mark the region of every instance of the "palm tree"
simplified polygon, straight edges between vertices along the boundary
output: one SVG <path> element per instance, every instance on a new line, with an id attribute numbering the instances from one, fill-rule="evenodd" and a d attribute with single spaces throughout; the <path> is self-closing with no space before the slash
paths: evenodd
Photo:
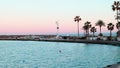
<path id="1" fill-rule="evenodd" d="M 93 27 L 89 30 L 93 33 L 93 37 L 95 36 L 95 32 L 97 31 L 95 27 Z M 92 38 L 92 39 L 93 39 L 93 38 Z"/>
<path id="2" fill-rule="evenodd" d="M 89 36 L 89 29 L 90 29 L 92 25 L 91 26 L 91 22 L 88 22 L 88 21 L 84 23 L 83 30 L 85 30 L 86 36 L 86 37 Z"/>
<path id="3" fill-rule="evenodd" d="M 100 37 L 102 35 L 101 31 L 101 27 L 106 25 L 105 24 L 102 20 L 100 20 L 96 23 L 97 24 L 95 25 L 100 27 L 100 35 L 99 33 Z"/>
<path id="4" fill-rule="evenodd" d="M 118 22 L 117 24 L 116 22 L 116 27 L 118 30 L 119 32 L 120 30 L 120 22 Z"/>
<path id="5" fill-rule="evenodd" d="M 81 20 L 80 16 L 76 16 L 74 19 L 75 22 L 77 22 L 78 30 L 78 38 L 79 36 L 79 21 Z"/>
<path id="6" fill-rule="evenodd" d="M 110 39 L 112 35 L 112 31 L 114 28 L 114 24 L 110 23 L 107 25 L 108 30 L 110 30 Z"/>
<path id="7" fill-rule="evenodd" d="M 89 35 L 89 29 L 90 29 L 92 25 L 91 26 L 91 22 L 87 22 L 89 21 L 85 22 L 85 24 L 84 25 L 88 27 L 87 32 L 88 37 Z"/>
<path id="8" fill-rule="evenodd" d="M 85 35 L 87 38 L 88 26 L 85 25 L 82 27 L 85 32 L 86 35 Z"/>
<path id="9" fill-rule="evenodd" d="M 116 17 L 117 23 L 119 19 L 120 21 L 120 15 L 119 17 L 118 11 L 120 11 L 120 5 L 119 1 L 114 1 L 113 5 L 112 6 L 112 10 L 115 11 L 116 11 Z"/>

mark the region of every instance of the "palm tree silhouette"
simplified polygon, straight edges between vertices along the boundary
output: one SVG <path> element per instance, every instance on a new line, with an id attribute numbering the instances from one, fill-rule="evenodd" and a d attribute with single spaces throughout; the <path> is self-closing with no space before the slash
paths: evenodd
<path id="1" fill-rule="evenodd" d="M 76 16 L 74 19 L 75 22 L 77 22 L 78 30 L 78 38 L 79 36 L 79 21 L 81 20 L 80 16 Z"/>
<path id="2" fill-rule="evenodd" d="M 101 29 L 102 26 L 105 26 L 105 23 L 101 20 L 99 20 L 95 25 L 100 27 L 100 34 L 98 35 L 102 36 Z"/>
<path id="3" fill-rule="evenodd" d="M 85 32 L 86 35 L 85 35 L 87 38 L 88 29 L 89 29 L 87 25 L 85 25 L 82 27 Z"/>
<path id="4" fill-rule="evenodd" d="M 116 10 L 117 17 L 116 15 L 117 23 L 120 18 L 119 14 L 118 13 L 119 9 L 120 11 L 120 5 L 119 1 L 114 1 L 114 4 L 112 6 L 112 10 L 115 11 Z"/>
<path id="5" fill-rule="evenodd" d="M 87 28 L 87 36 L 89 36 L 89 29 L 90 29 L 92 25 L 91 26 L 91 22 L 87 22 L 89 21 L 85 22 L 85 24 L 83 25 L 87 26 L 88 30 Z"/>
<path id="6" fill-rule="evenodd" d="M 112 31 L 114 28 L 114 24 L 110 23 L 107 25 L 108 30 L 110 30 L 110 39 L 112 35 Z"/>
<path id="7" fill-rule="evenodd" d="M 95 27 L 91 27 L 90 31 L 93 33 L 93 37 L 95 36 L 95 32 L 97 31 Z M 92 39 L 93 39 L 93 38 L 92 38 Z"/>
<path id="8" fill-rule="evenodd" d="M 88 22 L 88 21 L 84 23 L 83 30 L 85 31 L 86 35 L 86 37 L 89 36 L 89 29 L 90 29 L 92 25 L 91 26 L 91 22 Z"/>
<path id="9" fill-rule="evenodd" d="M 120 22 L 118 22 L 117 24 L 116 22 L 116 27 L 118 30 L 119 32 L 120 30 Z"/>

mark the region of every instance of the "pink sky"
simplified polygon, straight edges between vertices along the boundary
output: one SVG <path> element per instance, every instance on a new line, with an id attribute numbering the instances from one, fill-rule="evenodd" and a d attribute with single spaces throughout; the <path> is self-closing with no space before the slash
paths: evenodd
<path id="1" fill-rule="evenodd" d="M 83 29 L 82 31 L 81 28 L 86 21 L 90 21 L 93 25 L 99 20 L 103 20 L 106 24 L 106 25 L 111 22 L 115 24 L 116 22 L 114 16 L 115 16 L 115 12 L 112 11 L 111 6 L 113 4 L 114 0 L 100 0 L 102 1 L 95 0 L 88 2 L 88 0 L 83 0 L 77 1 L 79 0 L 74 1 L 70 0 L 68 4 L 68 1 L 67 1 L 62 0 L 60 1 L 53 0 L 51 1 L 46 0 L 42 1 L 36 0 L 22 0 L 18 1 L 14 0 L 8 1 L 10 0 L 3 0 L 1 1 L 0 2 L 0 7 L 1 5 L 0 14 L 0 34 L 55 34 L 56 32 L 56 26 L 55 22 L 58 21 L 60 25 L 60 30 L 59 30 L 61 34 L 66 33 L 77 33 L 77 23 L 74 22 L 74 17 L 77 15 L 81 16 L 82 20 L 81 22 L 80 20 L 80 32 L 83 33 Z M 104 29 L 103 27 L 103 32 L 108 32 L 106 26 Z M 99 33 L 99 27 L 97 27 L 98 31 Z M 115 30 L 113 31 L 116 31 L 116 27 Z M 86 4 L 88 5 L 85 5 Z"/>

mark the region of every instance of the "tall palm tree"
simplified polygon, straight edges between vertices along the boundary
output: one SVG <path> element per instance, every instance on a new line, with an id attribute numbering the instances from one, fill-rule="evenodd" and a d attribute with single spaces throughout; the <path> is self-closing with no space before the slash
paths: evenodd
<path id="1" fill-rule="evenodd" d="M 100 27 L 100 34 L 98 35 L 102 35 L 101 31 L 101 27 L 106 25 L 105 24 L 102 20 L 99 20 L 95 25 Z"/>
<path id="2" fill-rule="evenodd" d="M 93 38 L 95 35 L 96 30 L 97 31 L 95 27 L 91 27 L 90 31 L 93 33 Z"/>
<path id="3" fill-rule="evenodd" d="M 87 32 L 88 37 L 89 35 L 89 29 L 90 29 L 92 25 L 91 26 L 91 22 L 87 22 L 89 21 L 85 22 L 85 24 L 84 25 L 88 27 Z"/>
<path id="4" fill-rule="evenodd" d="M 114 28 L 114 24 L 110 23 L 107 25 L 108 30 L 110 30 L 110 39 L 112 35 L 112 31 Z"/>
<path id="5" fill-rule="evenodd" d="M 114 1 L 113 5 L 112 6 L 112 10 L 115 11 L 116 11 L 116 17 L 117 23 L 120 19 L 120 15 L 119 17 L 118 11 L 120 11 L 120 5 L 119 1 Z"/>
<path id="6" fill-rule="evenodd" d="M 118 22 L 117 24 L 116 22 L 116 27 L 118 30 L 119 32 L 120 30 L 120 22 Z"/>
<path id="7" fill-rule="evenodd" d="M 76 16 L 74 19 L 75 22 L 77 22 L 78 30 L 78 38 L 79 36 L 79 21 L 81 20 L 80 16 Z"/>

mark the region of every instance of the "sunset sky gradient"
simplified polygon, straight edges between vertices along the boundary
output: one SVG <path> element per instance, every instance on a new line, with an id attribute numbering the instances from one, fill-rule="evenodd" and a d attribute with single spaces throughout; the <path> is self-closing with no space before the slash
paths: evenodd
<path id="1" fill-rule="evenodd" d="M 112 11 L 111 5 L 113 4 L 114 0 L 0 0 L 0 35 L 3 34 L 55 34 L 56 32 L 56 26 L 55 22 L 58 21 L 59 23 L 60 28 L 60 32 L 61 34 L 66 33 L 77 33 L 77 23 L 74 22 L 74 17 L 77 15 L 81 17 L 82 19 L 80 22 L 80 32 L 83 33 L 83 30 L 81 30 L 82 27 L 84 22 L 89 21 L 91 22 L 94 27 L 95 23 L 99 20 L 102 20 L 107 24 L 111 22 L 115 24 L 116 24 L 115 16 L 115 12 Z M 102 28 L 104 33 L 107 29 L 106 27 L 105 27 L 106 28 Z M 97 27 L 98 33 L 99 31 L 99 27 Z M 113 31 L 116 31 L 116 27 L 115 30 Z M 107 32 L 109 32 L 108 30 Z"/>

